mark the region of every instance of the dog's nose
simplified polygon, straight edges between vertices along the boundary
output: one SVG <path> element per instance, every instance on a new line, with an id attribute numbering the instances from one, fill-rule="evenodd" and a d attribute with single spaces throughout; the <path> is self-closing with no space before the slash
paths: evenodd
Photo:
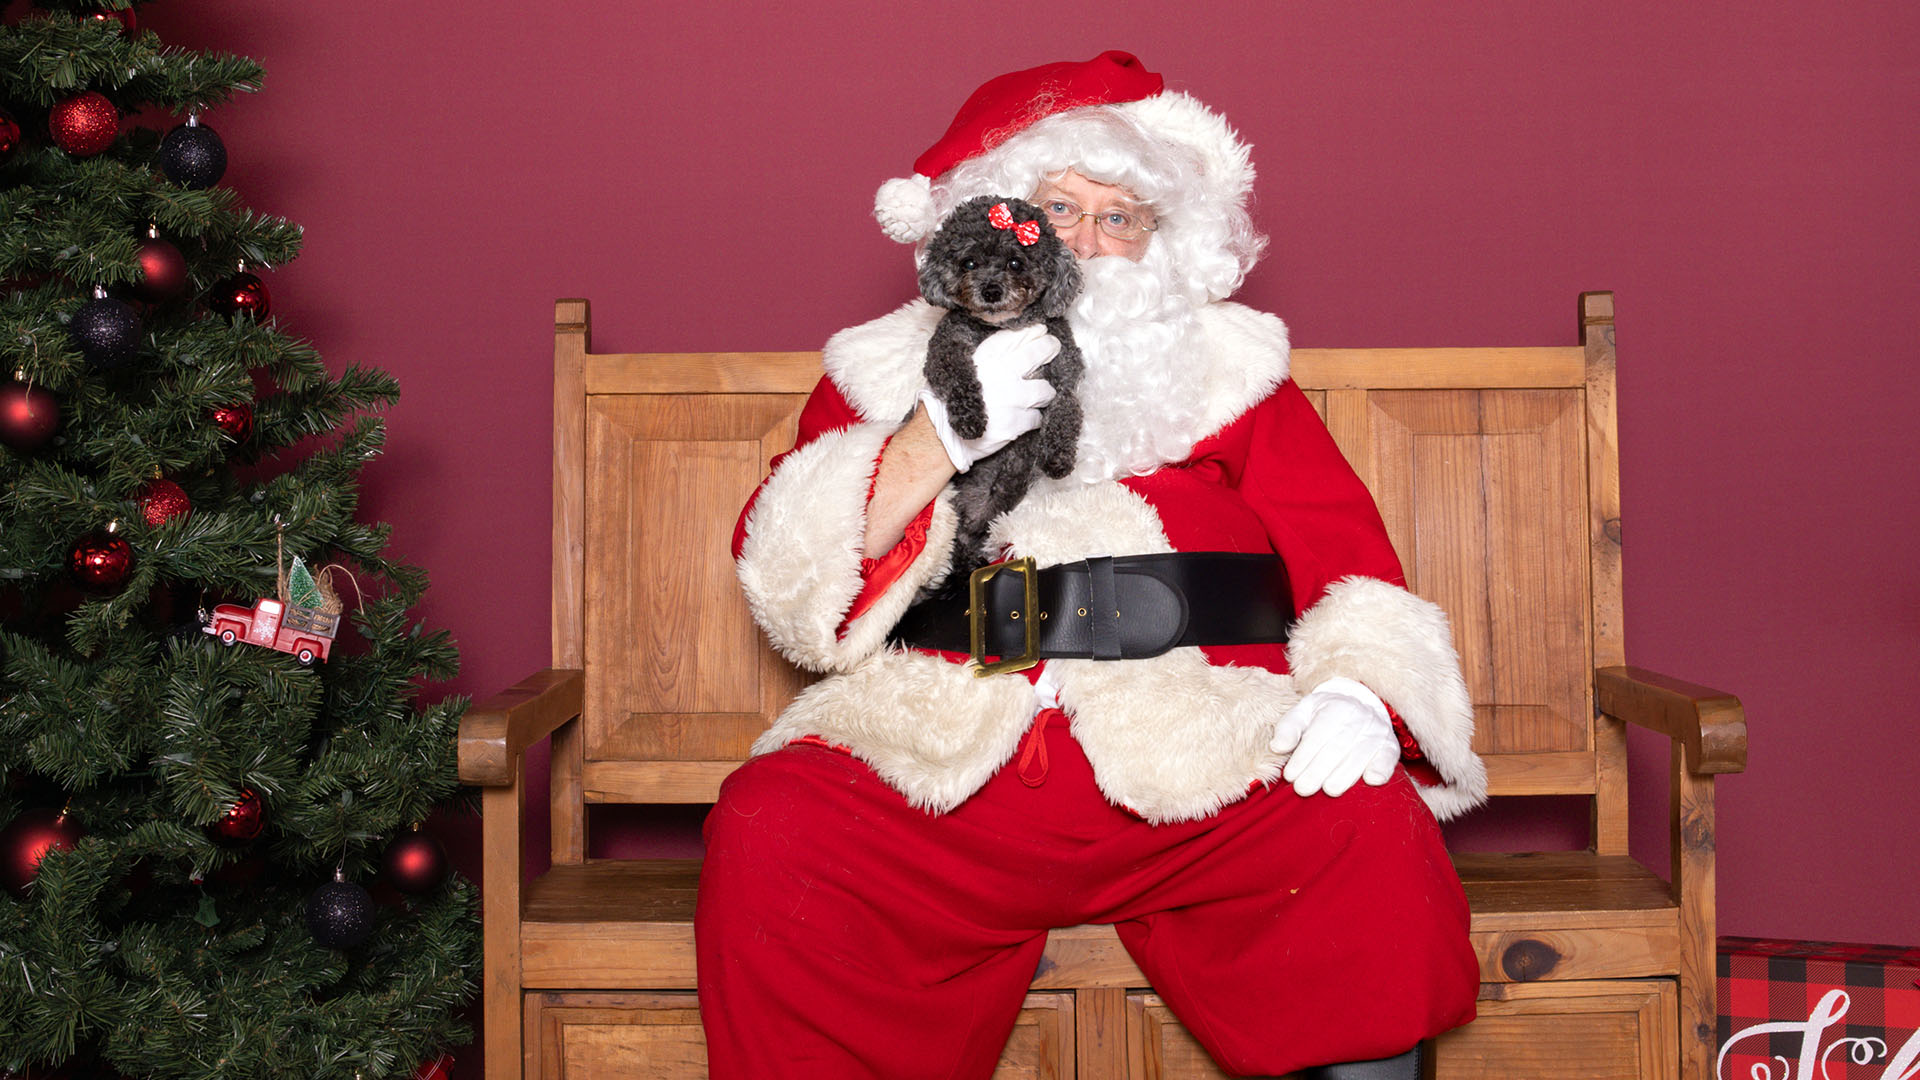
<path id="1" fill-rule="evenodd" d="M 984 301 L 991 304 L 997 304 L 1003 299 L 1004 293 L 1003 287 L 996 283 L 984 285 L 981 290 L 981 294 Z"/>

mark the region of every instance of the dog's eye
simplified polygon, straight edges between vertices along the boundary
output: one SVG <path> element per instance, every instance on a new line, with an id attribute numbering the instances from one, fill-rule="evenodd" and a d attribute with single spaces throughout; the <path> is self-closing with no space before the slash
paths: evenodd
<path id="1" fill-rule="evenodd" d="M 963 270 L 970 271 L 976 269 L 977 265 L 976 260 L 969 258 L 964 260 L 962 264 Z"/>
<path id="2" fill-rule="evenodd" d="M 1025 267 L 1023 260 L 1016 258 L 1011 258 L 1007 264 L 1007 268 L 1010 272 L 1017 273 L 1022 272 Z"/>

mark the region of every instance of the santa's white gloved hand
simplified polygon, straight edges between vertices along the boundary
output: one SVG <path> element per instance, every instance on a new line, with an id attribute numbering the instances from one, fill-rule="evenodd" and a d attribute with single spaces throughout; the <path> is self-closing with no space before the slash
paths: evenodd
<path id="1" fill-rule="evenodd" d="M 1291 753 L 1282 775 L 1302 797 L 1321 791 L 1338 797 L 1362 779 L 1369 785 L 1383 785 L 1392 775 L 1402 753 L 1386 707 L 1369 688 L 1351 679 L 1336 676 L 1319 684 L 1279 720 L 1270 748 L 1276 753 Z"/>
<path id="2" fill-rule="evenodd" d="M 987 419 L 985 431 L 976 439 L 962 439 L 952 429 L 945 405 L 928 390 L 921 390 L 919 397 L 948 456 L 960 472 L 967 472 L 975 462 L 1001 449 L 1017 437 L 1041 425 L 1041 409 L 1055 397 L 1055 389 L 1043 379 L 1032 374 L 1059 354 L 1061 346 L 1042 323 L 1020 329 L 998 331 L 984 339 L 976 348 L 972 359 L 982 388 Z"/>

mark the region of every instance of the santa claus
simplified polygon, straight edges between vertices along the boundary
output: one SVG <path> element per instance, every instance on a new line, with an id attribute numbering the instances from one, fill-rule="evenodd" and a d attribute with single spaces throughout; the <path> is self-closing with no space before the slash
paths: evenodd
<path id="1" fill-rule="evenodd" d="M 1081 260 L 1086 284 L 1069 317 L 1087 366 L 1079 394 L 1085 417 L 1072 476 L 1040 480 L 989 532 L 1006 562 L 952 582 L 950 479 L 1038 423 L 1053 390 L 1035 372 L 1059 347 L 1040 327 L 994 334 L 974 354 L 990 419 L 979 439 L 956 436 L 921 376 L 928 338 L 944 312 L 920 300 L 831 339 L 793 450 L 776 460 L 735 531 L 738 575 L 758 622 L 785 657 L 827 676 L 802 693 L 763 736 L 710 815 L 697 922 L 701 1000 L 713 1076 L 989 1076 L 1051 927 L 1108 922 L 1184 1025 L 1236 1076 L 1318 1068 L 1325 1077 L 1417 1076 L 1417 1042 L 1472 1018 L 1478 980 L 1463 898 L 1435 824 L 1484 799 L 1485 769 L 1471 750 L 1472 713 L 1444 614 L 1409 592 L 1372 500 L 1289 375 L 1287 331 L 1278 319 L 1228 301 L 1265 246 L 1247 214 L 1253 174 L 1247 146 L 1221 118 L 1121 52 L 1004 75 L 980 87 L 909 177 L 882 186 L 875 213 L 893 239 L 924 242 L 948 209 L 979 195 L 1021 196 L 1038 205 Z"/>

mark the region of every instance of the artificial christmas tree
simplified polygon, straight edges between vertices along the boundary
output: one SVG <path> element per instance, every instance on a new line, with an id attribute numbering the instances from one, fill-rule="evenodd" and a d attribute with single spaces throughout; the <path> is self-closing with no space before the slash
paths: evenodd
<path id="1" fill-rule="evenodd" d="M 0 1074 L 375 1079 L 444 1068 L 443 1049 L 471 1037 L 456 1014 L 477 989 L 478 930 L 472 886 L 424 864 L 406 878 L 414 892 L 366 891 L 400 850 L 418 864 L 435 849 L 411 830 L 456 793 L 453 741 L 463 701 L 419 702 L 421 680 L 449 677 L 458 661 L 450 640 L 409 620 L 425 576 L 383 555 L 388 529 L 355 520 L 358 473 L 384 442 L 375 410 L 398 396 L 385 373 L 354 367 L 337 374 L 269 317 L 264 284 L 247 270 L 286 264 L 300 248 L 296 225 L 247 211 L 236 191 L 219 186 L 228 148 L 198 116 L 259 85 L 260 67 L 245 58 L 168 48 L 124 0 L 46 0 L 6 11 L 0 34 L 0 554 L 0 819 L 6 888 L 0 891 Z M 191 617 L 229 601 L 269 608 L 284 557 L 296 565 L 295 602 L 275 601 L 290 623 L 336 571 L 356 584 L 351 606 L 329 595 L 335 648 L 304 657 L 272 648 L 226 648 Z"/>

